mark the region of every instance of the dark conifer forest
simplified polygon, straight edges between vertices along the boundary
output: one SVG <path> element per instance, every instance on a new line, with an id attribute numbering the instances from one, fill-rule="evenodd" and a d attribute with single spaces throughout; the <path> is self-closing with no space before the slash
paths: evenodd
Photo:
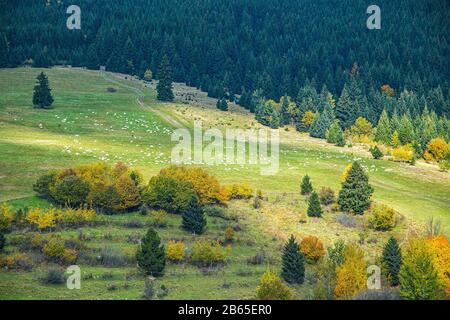
<path id="1" fill-rule="evenodd" d="M 319 1 L 313 0 L 197 0 L 193 1 L 177 0 L 107 0 L 80 0 L 75 3 L 51 1 L 51 5 L 45 5 L 46 1 L 24 0 L 19 1 L 1 1 L 0 52 L 0 67 L 21 65 L 32 60 L 33 66 L 40 67 L 62 64 L 98 69 L 100 65 L 105 65 L 107 70 L 144 76 L 145 69 L 157 71 L 163 55 L 168 54 L 172 66 L 174 80 L 198 87 L 215 97 L 220 97 L 224 92 L 240 94 L 260 89 L 266 98 L 278 99 L 285 94 L 294 97 L 306 83 L 310 83 L 319 91 L 325 86 L 332 94 L 340 95 L 353 65 L 357 66 L 362 90 L 369 96 L 370 91 L 388 83 L 398 94 L 406 89 L 428 99 L 442 94 L 447 100 L 450 75 L 448 1 L 442 0 L 419 1 L 413 0 L 390 1 L 384 0 L 376 1 L 381 10 L 382 30 L 368 30 L 366 26 L 368 1 L 350 0 Z M 82 21 L 81 30 L 67 30 L 66 25 L 66 9 L 71 3 L 81 7 Z M 449 113 L 442 102 L 435 105 L 431 102 L 427 106 L 439 114 Z"/>

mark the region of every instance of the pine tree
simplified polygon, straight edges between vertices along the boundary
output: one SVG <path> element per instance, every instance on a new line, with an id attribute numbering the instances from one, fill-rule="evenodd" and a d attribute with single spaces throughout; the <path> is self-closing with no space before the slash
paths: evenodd
<path id="1" fill-rule="evenodd" d="M 383 143 L 387 145 L 389 145 L 391 141 L 392 131 L 388 115 L 385 109 L 383 111 L 377 124 L 375 136 L 375 140 Z"/>
<path id="2" fill-rule="evenodd" d="M 222 111 L 228 111 L 228 104 L 225 98 L 220 98 L 222 99 L 218 99 L 216 105 L 217 108 Z"/>
<path id="3" fill-rule="evenodd" d="M 354 162 L 350 170 L 346 179 L 342 184 L 342 188 L 339 194 L 338 203 L 342 211 L 347 212 L 353 212 L 359 214 L 363 214 L 370 206 L 370 199 L 373 192 L 373 187 L 369 183 L 369 179 L 367 175 L 364 171 L 361 166 L 358 162 Z"/>
<path id="4" fill-rule="evenodd" d="M 174 95 L 172 89 L 172 73 L 170 63 L 166 54 L 162 59 L 160 64 L 158 77 L 159 81 L 157 85 L 157 99 L 161 101 L 167 101 L 169 102 L 174 100 Z"/>
<path id="5" fill-rule="evenodd" d="M 372 154 L 373 158 L 377 160 L 382 158 L 384 155 L 380 149 L 375 144 L 375 146 L 370 148 L 369 151 Z"/>
<path id="6" fill-rule="evenodd" d="M 312 184 L 308 175 L 305 175 L 302 180 L 301 185 L 301 194 L 304 195 L 310 194 L 313 190 L 313 188 Z"/>
<path id="7" fill-rule="evenodd" d="M 397 286 L 399 283 L 399 279 L 398 275 L 402 262 L 401 251 L 396 239 L 392 235 L 384 247 L 383 254 L 383 260 L 387 267 L 388 271 L 388 275 L 392 286 Z"/>
<path id="8" fill-rule="evenodd" d="M 345 146 L 345 137 L 341 127 L 340 126 L 338 120 L 335 120 L 332 124 L 328 130 L 326 135 L 328 144 L 329 143 L 331 143 L 341 147 Z"/>
<path id="9" fill-rule="evenodd" d="M 46 109 L 50 108 L 53 103 L 53 98 L 51 94 L 51 88 L 50 90 L 48 79 L 46 75 L 42 72 L 37 76 L 37 81 L 39 82 L 35 85 L 34 89 L 33 100 L 33 104 L 35 108 L 42 108 Z"/>
<path id="10" fill-rule="evenodd" d="M 285 245 L 283 252 L 282 261 L 282 267 L 281 276 L 285 281 L 289 283 L 302 284 L 304 281 L 304 274 L 305 270 L 304 263 L 305 263 L 303 254 L 300 252 L 300 248 L 293 235 L 292 234 L 290 238 Z"/>
<path id="11" fill-rule="evenodd" d="M 147 274 L 155 277 L 162 276 L 164 271 L 166 261 L 165 250 L 157 233 L 153 228 L 149 228 L 149 229 L 143 239 L 142 237 L 141 244 L 136 255 L 136 259 L 139 267 Z"/>
<path id="12" fill-rule="evenodd" d="M 204 232 L 206 225 L 206 220 L 204 216 L 204 213 L 198 198 L 196 195 L 193 195 L 190 200 L 186 208 L 182 209 L 182 228 L 187 231 L 197 234 L 201 234 Z"/>
<path id="13" fill-rule="evenodd" d="M 321 208 L 318 194 L 316 192 L 312 192 L 311 196 L 309 199 L 308 207 L 307 211 L 307 215 L 310 217 L 321 217 L 323 212 Z"/>

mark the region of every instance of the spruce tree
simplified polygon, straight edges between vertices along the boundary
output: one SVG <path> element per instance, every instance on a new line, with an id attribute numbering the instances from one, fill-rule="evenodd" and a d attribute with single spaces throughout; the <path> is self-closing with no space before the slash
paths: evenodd
<path id="1" fill-rule="evenodd" d="M 348 91 L 346 86 L 344 86 L 339 100 L 336 107 L 336 116 L 340 123 L 343 128 L 349 128 L 355 121 L 359 110 L 355 110 L 356 104 L 352 102 Z"/>
<path id="2" fill-rule="evenodd" d="M 387 113 L 384 109 L 377 124 L 375 136 L 375 140 L 383 143 L 387 145 L 389 145 L 391 141 L 392 131 L 390 121 Z"/>
<path id="3" fill-rule="evenodd" d="M 327 142 L 330 143 L 334 144 L 341 147 L 345 146 L 345 137 L 341 127 L 340 126 L 338 120 L 335 120 L 327 131 L 326 138 L 327 136 Z"/>
<path id="4" fill-rule="evenodd" d="M 321 207 L 318 194 L 316 192 L 312 192 L 311 196 L 309 199 L 308 207 L 307 211 L 307 215 L 310 217 L 321 217 L 323 212 Z"/>
<path id="5" fill-rule="evenodd" d="M 326 133 L 332 124 L 333 120 L 333 116 L 332 111 L 330 107 L 325 107 L 323 111 L 319 114 L 321 115 L 316 116 L 311 125 L 310 130 L 310 136 L 312 137 L 324 139 L 326 138 Z"/>
<path id="6" fill-rule="evenodd" d="M 187 231 L 197 234 L 201 234 L 204 232 L 206 225 L 206 218 L 205 220 L 203 209 L 201 205 L 197 196 L 193 195 L 190 200 L 187 206 L 182 211 L 182 228 Z"/>
<path id="7" fill-rule="evenodd" d="M 286 95 L 282 98 L 280 115 L 281 121 L 281 125 L 288 125 L 292 122 L 291 115 L 289 111 L 289 97 Z"/>
<path id="8" fill-rule="evenodd" d="M 291 284 L 302 284 L 304 281 L 304 275 L 305 269 L 304 265 L 305 263 L 303 254 L 300 252 L 300 248 L 293 235 L 292 234 L 284 247 L 282 259 L 282 266 L 281 277 L 287 282 Z"/>
<path id="9" fill-rule="evenodd" d="M 400 144 L 405 145 L 411 143 L 414 139 L 414 128 L 410 117 L 408 113 L 407 113 L 402 116 L 398 130 Z"/>
<path id="10" fill-rule="evenodd" d="M 149 228 L 143 239 L 142 237 L 141 244 L 136 255 L 136 259 L 139 267 L 147 274 L 156 277 L 163 275 L 166 261 L 165 250 L 157 233 L 153 228 Z"/>
<path id="11" fill-rule="evenodd" d="M 301 194 L 304 195 L 310 194 L 313 190 L 313 188 L 312 184 L 308 175 L 305 175 L 302 180 L 301 185 Z"/>
<path id="12" fill-rule="evenodd" d="M 401 251 L 396 239 L 391 236 L 385 246 L 383 250 L 383 260 L 387 267 L 388 274 L 390 282 L 392 286 L 397 286 L 399 283 L 399 278 L 398 276 L 402 261 Z"/>
<path id="13" fill-rule="evenodd" d="M 225 98 L 220 98 L 222 99 L 218 99 L 216 105 L 217 108 L 222 111 L 228 111 L 228 104 Z"/>
<path id="14" fill-rule="evenodd" d="M 0 231 L 0 252 L 2 252 L 4 248 L 6 243 L 6 239 L 2 231 Z"/>
<path id="15" fill-rule="evenodd" d="M 373 187 L 369 183 L 369 179 L 367 175 L 364 171 L 361 166 L 358 162 L 354 162 L 351 168 L 348 173 L 346 180 L 342 184 L 342 188 L 339 194 L 338 203 L 342 211 L 347 212 L 353 212 L 357 214 L 363 214 L 365 210 L 369 208 L 371 203 L 370 199 L 373 192 Z"/>
<path id="16" fill-rule="evenodd" d="M 165 101 L 169 102 L 174 100 L 174 95 L 172 89 L 172 72 L 169 60 L 167 56 L 168 55 L 164 55 L 160 64 L 158 77 L 159 81 L 157 85 L 157 99 L 161 101 Z"/>
<path id="17" fill-rule="evenodd" d="M 53 103 L 53 98 L 51 94 L 51 88 L 50 90 L 48 79 L 46 75 L 42 72 L 37 76 L 37 83 L 34 88 L 33 100 L 33 104 L 35 108 L 40 108 L 49 109 Z"/>
<path id="18" fill-rule="evenodd" d="M 378 146 L 374 146 L 369 149 L 369 153 L 370 151 L 371 153 L 373 157 L 373 158 L 377 160 L 382 158 L 384 155 L 380 149 L 379 150 Z"/>

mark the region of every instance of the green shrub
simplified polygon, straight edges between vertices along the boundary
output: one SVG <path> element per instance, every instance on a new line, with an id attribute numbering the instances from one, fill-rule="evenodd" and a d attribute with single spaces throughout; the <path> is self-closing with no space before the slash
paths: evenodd
<path id="1" fill-rule="evenodd" d="M 336 202 L 336 199 L 334 191 L 331 188 L 327 187 L 323 187 L 319 192 L 319 199 L 321 204 L 324 205 L 330 205 Z"/>
<path id="2" fill-rule="evenodd" d="M 50 188 L 55 182 L 57 177 L 57 173 L 55 172 L 50 172 L 39 177 L 36 182 L 33 186 L 33 190 L 37 193 L 42 197 L 47 198 L 51 198 L 51 193 Z"/>
<path id="3" fill-rule="evenodd" d="M 106 214 L 112 214 L 116 213 L 119 209 L 120 201 L 120 196 L 114 186 L 105 186 L 101 185 L 93 188 L 90 193 L 89 197 L 92 202 L 92 204 L 97 211 Z"/>
<path id="4" fill-rule="evenodd" d="M 101 251 L 98 259 L 101 265 L 107 267 L 122 267 L 127 265 L 128 264 L 128 260 L 126 256 L 119 250 L 114 248 L 107 247 L 103 247 Z"/>
<path id="5" fill-rule="evenodd" d="M 144 202 L 150 207 L 156 209 L 161 209 L 171 213 L 180 214 L 187 206 L 192 196 L 196 194 L 191 183 L 178 180 L 170 176 L 162 175 L 158 176 L 152 177 L 144 194 Z"/>
<path id="6" fill-rule="evenodd" d="M 190 259 L 195 264 L 203 267 L 210 266 L 214 266 L 225 263 L 226 260 L 229 254 L 230 247 L 224 250 L 218 241 L 213 241 L 211 242 L 207 240 L 201 239 L 194 243 Z"/>
<path id="7" fill-rule="evenodd" d="M 203 209 L 204 214 L 211 217 L 216 217 L 224 219 L 228 219 L 227 218 L 224 208 L 223 208 L 219 206 L 207 205 L 209 206 L 204 206 Z"/>
<path id="8" fill-rule="evenodd" d="M 157 211 L 152 211 L 150 217 L 151 215 L 151 222 L 154 227 L 159 228 L 165 228 L 167 225 L 167 212 L 163 210 L 155 210 Z"/>
<path id="9" fill-rule="evenodd" d="M 43 284 L 61 284 L 66 282 L 66 278 L 64 269 L 51 267 L 42 275 L 38 275 L 38 280 Z"/>
<path id="10" fill-rule="evenodd" d="M 90 190 L 89 184 L 82 179 L 76 176 L 70 175 L 57 182 L 55 185 L 55 189 L 53 195 L 56 202 L 62 205 L 66 205 L 70 207 L 78 207 L 86 203 L 86 200 Z"/>

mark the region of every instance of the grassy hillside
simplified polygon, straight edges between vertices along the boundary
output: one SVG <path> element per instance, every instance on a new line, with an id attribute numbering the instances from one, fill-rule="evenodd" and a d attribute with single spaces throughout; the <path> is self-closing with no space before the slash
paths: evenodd
<path id="1" fill-rule="evenodd" d="M 55 100 L 52 110 L 36 110 L 31 107 L 32 92 L 36 76 L 42 69 L 0 69 L 0 201 L 8 201 L 16 208 L 26 206 L 49 206 L 45 201 L 34 196 L 32 185 L 38 176 L 50 168 L 65 168 L 79 164 L 101 161 L 112 163 L 123 161 L 141 171 L 147 180 L 170 162 L 170 152 L 175 145 L 169 137 L 174 128 L 181 126 L 192 128 L 193 119 L 203 120 L 204 127 L 233 128 L 259 128 L 252 115 L 233 105 L 230 112 L 224 113 L 215 109 L 213 101 L 204 94 L 180 85 L 176 85 L 177 101 L 173 104 L 162 104 L 155 101 L 154 86 L 146 87 L 140 82 L 111 74 L 77 69 L 46 69 Z M 203 270 L 186 264 L 169 266 L 164 277 L 158 280 L 158 284 L 169 288 L 168 298 L 205 299 L 252 298 L 261 274 L 270 266 L 278 266 L 282 242 L 291 234 L 301 237 L 313 234 L 319 236 L 329 246 L 337 239 L 356 241 L 360 238 L 360 230 L 346 227 L 336 221 L 336 213 L 326 212 L 323 219 L 310 219 L 304 224 L 299 223 L 299 215 L 306 212 L 305 199 L 299 195 L 299 183 L 304 174 L 310 175 L 316 189 L 326 185 L 338 192 L 342 172 L 349 162 L 358 159 L 369 173 L 370 181 L 375 189 L 374 200 L 387 204 L 398 210 L 404 218 L 400 225 L 390 233 L 369 232 L 364 248 L 369 259 L 375 257 L 390 234 L 406 237 L 411 233 L 422 232 L 424 223 L 431 217 L 439 218 L 447 232 L 450 225 L 450 175 L 420 162 L 416 167 L 385 161 L 373 161 L 363 146 L 340 148 L 328 145 L 324 141 L 310 138 L 291 129 L 280 131 L 280 170 L 276 176 L 261 176 L 259 166 L 218 165 L 204 167 L 223 183 L 248 182 L 252 188 L 261 189 L 269 198 L 260 210 L 254 210 L 248 201 L 233 201 L 227 211 L 235 218 L 231 221 L 208 217 L 208 230 L 205 237 L 223 239 L 225 226 L 238 223 L 241 230 L 237 234 L 228 266 L 212 270 Z M 0 299 L 108 298 L 137 299 L 142 292 L 144 280 L 134 265 L 113 268 L 86 265 L 82 267 L 84 278 L 82 290 L 68 290 L 61 286 L 44 286 L 33 280 L 36 272 L 12 272 L 0 271 Z M 131 239 L 142 236 L 146 228 L 131 229 L 124 224 L 129 220 L 139 220 L 144 226 L 149 223 L 148 218 L 135 213 L 122 215 L 105 217 L 105 223 L 97 227 L 83 228 L 90 248 L 116 247 L 131 257 L 137 246 Z M 183 240 L 190 246 L 194 237 L 179 229 L 180 217 L 170 215 L 168 227 L 158 231 L 165 242 L 172 238 Z M 247 264 L 247 259 L 263 250 L 267 255 L 266 263 L 255 266 Z M 15 245 L 23 235 L 14 232 L 8 236 L 8 252 L 16 250 Z M 308 283 L 298 288 L 299 297 L 307 298 L 312 294 Z M 78 230 L 66 230 L 59 232 L 63 238 L 77 237 Z M 187 104 L 184 94 L 189 91 L 195 98 Z M 116 92 L 109 92 L 107 88 L 115 88 Z"/>

